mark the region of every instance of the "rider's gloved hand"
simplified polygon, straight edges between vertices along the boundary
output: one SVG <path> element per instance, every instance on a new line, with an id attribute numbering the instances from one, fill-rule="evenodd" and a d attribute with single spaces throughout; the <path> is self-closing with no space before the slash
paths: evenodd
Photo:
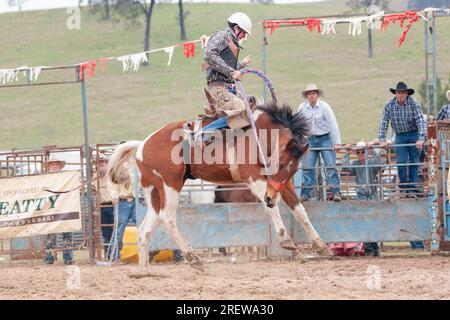
<path id="1" fill-rule="evenodd" d="M 239 71 L 235 70 L 237 71 L 235 71 L 232 73 L 232 77 L 234 80 L 241 81 L 242 79 L 243 74 Z"/>

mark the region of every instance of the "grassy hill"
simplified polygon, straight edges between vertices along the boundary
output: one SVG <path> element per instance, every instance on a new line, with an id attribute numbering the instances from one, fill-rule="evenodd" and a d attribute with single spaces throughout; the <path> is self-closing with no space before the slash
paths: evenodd
<path id="1" fill-rule="evenodd" d="M 311 33 L 305 28 L 280 29 L 267 39 L 268 74 L 275 86 L 279 99 L 296 107 L 301 101 L 301 91 L 308 82 L 315 82 L 324 90 L 326 101 L 330 103 L 336 113 L 344 142 L 375 138 L 383 104 L 391 96 L 387 89 L 401 79 L 416 89 L 424 75 L 424 31 L 423 22 L 413 25 L 402 48 L 396 46 L 402 31 L 398 24 L 390 26 L 388 31 L 374 31 L 374 59 L 367 59 L 367 34 L 364 27 L 362 36 L 353 37 L 347 34 L 348 25 L 338 25 L 336 34 L 326 35 Z M 141 140 L 167 122 L 183 119 L 192 119 L 201 112 L 206 101 L 202 92 L 205 81 L 201 71 L 202 51 L 198 49 L 194 58 L 185 59 L 180 48 L 176 48 L 171 67 L 166 67 L 167 53 L 151 54 L 151 65 L 136 72 L 123 73 L 121 63 L 117 61 L 110 61 L 103 72 L 99 67 L 95 77 L 87 81 L 87 88 L 91 144 L 133 139 Z M 26 66 L 71 64 L 92 59 L 139 52 L 143 50 L 143 25 L 133 27 L 117 21 L 100 21 L 98 16 L 89 15 L 86 9 L 82 13 L 81 30 L 70 30 L 65 27 L 69 14 L 64 10 L 52 10 L 0 15 L 0 68 Z M 40 146 L 49 144 L 74 145 L 83 143 L 80 84 L 23 88 L 0 88 L 0 107 L 2 118 L 0 149 Z M 281 5 L 233 4 L 185 4 L 189 14 L 186 25 L 189 39 L 197 39 L 202 35 L 224 27 L 228 14 L 238 10 L 249 13 L 254 22 L 267 18 L 304 17 L 338 14 L 348 11 L 342 0 L 312 4 Z M 152 48 L 165 47 L 178 42 L 179 32 L 176 19 L 177 6 L 168 4 L 157 4 L 152 23 Z M 447 57 L 450 47 L 450 39 L 445 32 L 450 29 L 450 19 L 442 18 L 437 20 L 438 58 L 438 73 L 445 80 L 450 72 L 450 61 Z M 254 68 L 261 69 L 261 25 L 256 23 L 254 35 L 246 44 L 242 57 L 251 53 Z M 261 95 L 261 83 L 253 76 L 248 76 L 244 82 L 247 91 Z M 41 74 L 40 79 L 62 78 L 62 74 Z M 74 74 L 63 74 L 67 79 L 73 79 Z"/>

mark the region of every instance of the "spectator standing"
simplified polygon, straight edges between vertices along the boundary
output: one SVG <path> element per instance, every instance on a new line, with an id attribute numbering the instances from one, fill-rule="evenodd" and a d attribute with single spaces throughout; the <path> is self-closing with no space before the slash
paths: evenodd
<path id="1" fill-rule="evenodd" d="M 318 98 L 324 94 L 315 84 L 308 84 L 306 88 L 302 93 L 306 101 L 299 105 L 298 112 L 304 115 L 309 121 L 311 135 L 308 139 L 310 150 L 302 160 L 303 174 L 303 186 L 300 197 L 301 201 L 306 201 L 311 198 L 316 181 L 316 164 L 320 154 L 326 167 L 328 182 L 334 201 L 341 201 L 340 190 L 340 180 L 339 175 L 336 169 L 336 153 L 334 147 L 340 147 L 341 141 L 339 129 L 335 116 L 329 104 Z M 320 150 L 311 150 L 311 148 L 320 148 Z"/>
<path id="2" fill-rule="evenodd" d="M 57 245 L 57 234 L 48 234 L 45 239 L 45 247 L 44 262 L 47 264 L 53 264 L 57 258 L 57 255 L 55 249 Z M 63 256 L 64 264 L 69 265 L 73 264 L 73 250 L 71 249 L 73 245 L 72 240 L 72 233 L 68 232 L 62 233 L 64 250 L 63 251 Z M 43 163 L 43 168 L 49 173 L 54 173 L 59 172 L 63 169 L 66 164 L 64 160 L 59 159 L 57 156 L 52 154 L 47 161 Z"/>

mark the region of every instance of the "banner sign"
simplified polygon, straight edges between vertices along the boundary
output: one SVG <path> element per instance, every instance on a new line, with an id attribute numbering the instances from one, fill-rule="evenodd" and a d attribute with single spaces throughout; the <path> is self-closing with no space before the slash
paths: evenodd
<path id="1" fill-rule="evenodd" d="M 63 171 L 63 172 L 43 174 L 43 175 L 19 177 L 0 179 L 0 238 L 10 238 L 68 232 L 76 232 L 82 230 L 80 203 L 80 193 L 78 189 L 74 191 L 62 194 L 56 194 L 43 190 L 45 187 L 51 190 L 60 191 L 69 190 L 76 187 L 80 184 L 80 171 Z"/>

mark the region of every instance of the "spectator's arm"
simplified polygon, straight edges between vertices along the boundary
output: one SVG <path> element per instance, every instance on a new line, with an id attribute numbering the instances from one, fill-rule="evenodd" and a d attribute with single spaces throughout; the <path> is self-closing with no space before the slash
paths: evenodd
<path id="1" fill-rule="evenodd" d="M 381 142 L 385 142 L 386 140 L 386 133 L 388 128 L 390 116 L 390 111 L 389 113 L 388 105 L 386 105 L 384 109 L 382 117 L 380 123 L 378 134 L 378 138 Z"/>
<path id="2" fill-rule="evenodd" d="M 420 104 L 420 103 L 417 102 L 415 108 L 415 118 L 416 122 L 419 132 L 419 140 L 425 141 L 427 136 L 427 129 L 426 125 Z"/>
<path id="3" fill-rule="evenodd" d="M 335 116 L 330 106 L 326 103 L 322 101 L 321 102 L 326 107 L 324 108 L 325 112 L 324 114 L 328 124 L 329 124 L 331 132 L 331 136 L 334 143 L 339 145 L 341 144 L 341 140 L 340 133 L 337 121 Z"/>

